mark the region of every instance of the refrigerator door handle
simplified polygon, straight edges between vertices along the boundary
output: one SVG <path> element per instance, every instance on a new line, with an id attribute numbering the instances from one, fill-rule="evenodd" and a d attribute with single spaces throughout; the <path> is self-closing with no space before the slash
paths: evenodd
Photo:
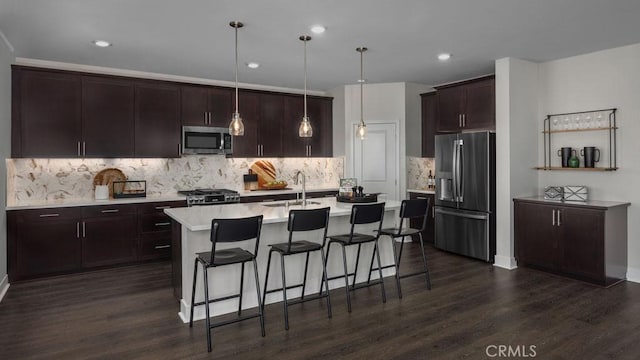
<path id="1" fill-rule="evenodd" d="M 458 168 L 458 152 L 457 154 L 458 148 L 458 140 L 454 140 L 453 142 L 452 161 L 452 174 L 453 180 L 452 178 L 453 185 L 452 183 L 453 193 L 453 201 L 457 202 L 458 200 L 458 195 L 457 191 L 458 187 L 458 176 L 457 172 Z"/>
<path id="2" fill-rule="evenodd" d="M 458 164 L 457 175 L 457 183 L 458 187 L 457 191 L 458 197 L 458 202 L 463 202 L 464 195 L 463 186 L 464 182 L 463 153 L 463 146 L 464 144 L 461 138 L 458 142 L 458 149 L 457 153 L 458 157 L 457 166 Z"/>
<path id="3" fill-rule="evenodd" d="M 449 215 L 466 218 L 480 220 L 485 220 L 489 217 L 488 216 L 487 214 L 480 215 L 474 214 L 469 214 L 452 211 L 445 210 L 440 208 L 436 208 L 434 212 L 445 215 Z"/>

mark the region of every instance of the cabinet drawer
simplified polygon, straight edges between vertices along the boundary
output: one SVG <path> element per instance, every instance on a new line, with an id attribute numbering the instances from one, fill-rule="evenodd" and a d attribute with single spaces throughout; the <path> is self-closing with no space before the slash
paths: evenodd
<path id="1" fill-rule="evenodd" d="M 98 206 L 86 207 L 82 208 L 82 216 L 85 218 L 97 217 L 110 216 L 118 216 L 128 214 L 136 214 L 136 204 L 130 204 L 128 205 L 112 205 Z"/>
<path id="2" fill-rule="evenodd" d="M 171 232 L 171 221 L 170 217 L 162 213 L 151 213 L 147 214 L 138 214 L 138 229 L 141 234 L 147 233 L 164 232 Z"/>
<path id="3" fill-rule="evenodd" d="M 138 213 L 140 214 L 159 213 L 163 213 L 163 210 L 169 208 L 182 207 L 186 207 L 186 200 L 184 201 L 157 202 L 150 203 L 138 204 Z"/>
<path id="4" fill-rule="evenodd" d="M 307 192 L 307 195 L 306 193 L 307 198 L 312 198 L 331 197 L 335 197 L 338 193 L 338 191 L 323 191 L 319 192 Z"/>
<path id="5" fill-rule="evenodd" d="M 267 195 L 261 196 L 253 196 L 241 197 L 241 203 L 264 202 L 274 201 L 291 200 L 296 199 L 296 193 L 292 193 L 290 194 Z"/>
<path id="6" fill-rule="evenodd" d="M 27 223 L 34 222 L 48 221 L 55 220 L 68 220 L 79 219 L 82 214 L 81 209 L 76 207 L 71 208 L 52 208 L 28 210 L 17 210 L 18 219 L 23 222 Z"/>
<path id="7" fill-rule="evenodd" d="M 139 238 L 138 249 L 138 256 L 140 260 L 144 260 L 160 258 L 171 258 L 171 234 L 159 236 L 158 235 L 148 236 L 142 236 Z"/>

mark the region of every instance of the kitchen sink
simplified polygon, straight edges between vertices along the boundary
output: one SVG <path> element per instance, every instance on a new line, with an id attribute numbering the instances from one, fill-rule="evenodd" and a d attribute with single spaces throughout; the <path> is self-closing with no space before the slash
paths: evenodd
<path id="1" fill-rule="evenodd" d="M 287 202 L 278 202 L 276 203 L 264 203 L 261 205 L 268 207 L 285 207 L 287 206 Z M 288 205 L 291 206 L 298 206 L 302 205 L 302 200 L 296 200 L 294 201 L 288 201 Z M 307 200 L 307 205 L 316 205 L 320 204 L 319 202 Z"/>

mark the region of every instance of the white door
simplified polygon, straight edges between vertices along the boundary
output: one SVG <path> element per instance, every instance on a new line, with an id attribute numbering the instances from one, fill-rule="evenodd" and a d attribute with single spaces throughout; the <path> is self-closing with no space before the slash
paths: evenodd
<path id="1" fill-rule="evenodd" d="M 396 124 L 392 123 L 367 123 L 367 137 L 364 141 L 356 137 L 353 138 L 354 160 L 354 175 L 358 180 L 358 184 L 364 187 L 364 192 L 369 193 L 385 193 L 388 200 L 399 200 L 399 194 L 398 182 L 399 172 L 398 145 L 396 138 Z M 357 126 L 354 125 L 353 132 L 355 135 Z"/>

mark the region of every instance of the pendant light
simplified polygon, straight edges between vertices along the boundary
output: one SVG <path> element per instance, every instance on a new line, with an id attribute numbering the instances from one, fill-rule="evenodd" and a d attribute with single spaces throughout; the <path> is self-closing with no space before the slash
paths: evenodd
<path id="1" fill-rule="evenodd" d="M 313 134 L 313 130 L 308 117 L 307 112 L 307 42 L 311 40 L 311 36 L 303 35 L 298 38 L 304 42 L 304 115 L 300 124 L 298 133 L 299 137 L 312 137 Z"/>
<path id="2" fill-rule="evenodd" d="M 364 122 L 363 107 L 363 86 L 365 81 L 363 73 L 363 53 L 368 50 L 366 47 L 359 47 L 355 50 L 360 53 L 360 78 L 358 81 L 360 84 L 360 102 L 361 118 L 356 131 L 358 137 L 363 140 L 366 138 L 367 132 L 366 126 Z"/>
<path id="3" fill-rule="evenodd" d="M 233 114 L 232 119 L 229 126 L 229 131 L 231 135 L 236 136 L 244 136 L 244 125 L 239 113 L 238 106 L 238 29 L 243 27 L 243 23 L 236 21 L 232 21 L 229 25 L 235 29 L 235 111 Z"/>

